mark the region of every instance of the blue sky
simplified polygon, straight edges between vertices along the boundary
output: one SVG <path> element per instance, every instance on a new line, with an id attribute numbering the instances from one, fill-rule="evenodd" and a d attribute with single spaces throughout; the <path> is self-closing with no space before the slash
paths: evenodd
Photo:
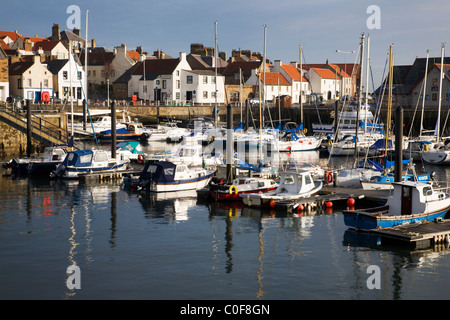
<path id="1" fill-rule="evenodd" d="M 8 4 L 9 10 L 3 10 L 0 14 L 0 30 L 17 30 L 24 35 L 45 37 L 50 36 L 53 23 L 58 23 L 62 29 L 67 29 L 68 6 L 77 5 L 81 10 L 81 35 L 85 37 L 85 12 L 89 9 L 89 39 L 95 38 L 98 46 L 104 46 L 110 49 L 124 42 L 130 50 L 139 46 L 151 53 L 159 48 L 176 58 L 181 51 L 189 53 L 191 43 L 202 43 L 206 46 L 214 46 L 214 20 L 218 26 L 218 46 L 220 51 L 225 51 L 229 58 L 233 49 L 245 49 L 262 53 L 264 49 L 264 25 L 267 25 L 266 50 L 267 57 L 272 60 L 281 60 L 285 63 L 299 60 L 299 45 L 302 44 L 305 63 L 323 63 L 327 60 L 336 63 L 344 63 L 344 54 L 335 53 L 337 49 L 344 51 L 358 50 L 361 34 L 370 35 L 370 57 L 374 82 L 379 83 L 382 77 L 390 44 L 394 45 L 395 64 L 412 64 L 416 57 L 425 57 L 427 49 L 432 50 L 431 55 L 439 56 L 441 43 L 446 43 L 450 35 L 450 3 L 446 0 L 419 1 L 415 0 L 340 0 L 275 0 L 218 1 L 204 0 L 137 0 L 123 1 L 107 0 L 33 1 L 17 0 Z M 371 4 L 380 7 L 380 29 L 369 29 L 366 24 L 372 13 L 365 12 Z M 346 57 L 347 62 L 355 62 L 357 57 L 353 54 Z"/>

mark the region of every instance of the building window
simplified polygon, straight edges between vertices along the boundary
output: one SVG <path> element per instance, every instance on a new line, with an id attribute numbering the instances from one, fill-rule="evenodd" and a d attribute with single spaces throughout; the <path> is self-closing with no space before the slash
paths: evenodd
<path id="1" fill-rule="evenodd" d="M 208 93 L 209 92 L 205 91 L 203 93 L 203 98 L 206 99 L 208 98 Z"/>
<path id="2" fill-rule="evenodd" d="M 212 80 L 212 82 L 210 83 L 215 84 L 216 84 L 216 77 L 215 76 L 211 78 Z"/>
<path id="3" fill-rule="evenodd" d="M 156 80 L 156 85 L 160 85 L 160 80 Z"/>
<path id="4" fill-rule="evenodd" d="M 44 87 L 46 87 L 47 89 L 48 85 L 48 79 L 44 79 Z"/>
<path id="5" fill-rule="evenodd" d="M 28 87 L 32 87 L 32 79 L 28 79 Z"/>
<path id="6" fill-rule="evenodd" d="M 181 85 L 181 81 L 179 80 L 177 80 L 176 83 L 176 88 L 179 89 L 180 89 Z"/>
<path id="7" fill-rule="evenodd" d="M 162 88 L 165 89 L 166 89 L 166 80 L 163 80 L 162 83 Z"/>
<path id="8" fill-rule="evenodd" d="M 186 83 L 187 81 L 187 84 L 192 84 L 193 82 L 193 76 L 189 75 L 187 77 Z"/>
<path id="9" fill-rule="evenodd" d="M 78 99 L 81 99 L 82 97 L 81 87 L 78 87 L 77 90 L 77 95 Z"/>
<path id="10" fill-rule="evenodd" d="M 208 78 L 209 77 L 205 76 L 203 78 L 203 84 L 207 84 L 208 82 Z"/>
<path id="11" fill-rule="evenodd" d="M 82 72 L 78 71 L 77 74 L 77 78 L 78 80 L 82 80 Z"/>
<path id="12" fill-rule="evenodd" d="M 68 72 L 67 71 L 63 71 L 63 80 L 67 80 L 68 78 Z"/>
<path id="13" fill-rule="evenodd" d="M 176 92 L 176 100 L 180 100 L 180 92 Z"/>

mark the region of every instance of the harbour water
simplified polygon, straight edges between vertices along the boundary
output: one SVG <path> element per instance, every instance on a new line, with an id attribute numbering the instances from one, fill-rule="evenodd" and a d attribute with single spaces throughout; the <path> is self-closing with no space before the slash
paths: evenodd
<path id="1" fill-rule="evenodd" d="M 191 300 L 251 300 L 255 301 L 284 300 L 367 300 L 446 299 L 450 291 L 450 250 L 447 245 L 420 250 L 412 250 L 402 246 L 379 246 L 374 238 L 358 235 L 346 229 L 340 208 L 301 214 L 277 214 L 273 212 L 244 208 L 240 205 L 215 204 L 198 201 L 195 193 L 154 196 L 125 191 L 120 182 L 86 183 L 75 181 L 43 181 L 0 176 L 0 300 L 17 299 L 82 300 L 101 299 Z M 68 266 L 79 266 L 78 279 L 79 288 L 70 288 Z M 450 180 L 450 166 L 426 168 L 436 172 L 438 180 Z M 310 156 L 318 161 L 328 161 L 314 152 Z M 379 278 L 374 280 L 372 268 L 377 268 Z M 373 288 L 373 280 L 380 286 Z"/>

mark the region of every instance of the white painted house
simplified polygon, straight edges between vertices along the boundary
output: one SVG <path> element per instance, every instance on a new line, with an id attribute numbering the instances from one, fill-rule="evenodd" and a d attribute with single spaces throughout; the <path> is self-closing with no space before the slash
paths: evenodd
<path id="1" fill-rule="evenodd" d="M 214 70 L 210 69 L 211 70 L 182 70 L 182 79 L 180 84 L 182 89 L 179 99 L 176 101 L 184 100 L 188 103 L 197 104 L 207 104 L 211 105 L 217 103 L 222 105 L 225 101 L 225 95 L 224 76 L 217 74 L 217 79 Z"/>
<path id="2" fill-rule="evenodd" d="M 302 91 L 302 96 L 303 102 L 307 101 L 306 99 L 311 93 L 311 87 L 308 81 L 303 74 L 301 79 L 301 72 L 297 67 L 297 63 L 293 62 L 290 64 L 282 64 L 282 60 L 275 60 L 274 65 L 272 69 L 273 72 L 278 72 L 289 82 L 291 86 L 289 94 L 292 98 L 292 103 L 300 103 L 300 94 Z"/>
<path id="3" fill-rule="evenodd" d="M 82 66 L 73 59 L 64 59 L 60 60 L 52 60 L 46 66 L 53 75 L 53 82 L 54 94 L 52 97 L 70 102 L 72 98 L 75 104 L 81 105 L 84 98 L 83 88 L 85 79 L 85 73 Z M 70 89 L 72 86 L 72 94 L 70 94 Z"/>

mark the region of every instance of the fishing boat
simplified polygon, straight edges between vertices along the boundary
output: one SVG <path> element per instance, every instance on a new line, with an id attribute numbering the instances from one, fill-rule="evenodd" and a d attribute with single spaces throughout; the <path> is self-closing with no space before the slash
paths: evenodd
<path id="1" fill-rule="evenodd" d="M 295 200 L 311 196 L 317 194 L 322 188 L 323 184 L 322 180 L 314 181 L 309 171 L 302 171 L 296 172 L 290 172 L 288 171 L 280 172 L 280 182 L 278 186 L 275 190 L 264 193 L 246 194 L 241 195 L 242 200 L 246 206 L 266 206 L 275 207 L 277 202 L 280 201 Z"/>
<path id="2" fill-rule="evenodd" d="M 274 190 L 278 187 L 278 184 L 272 179 L 252 177 L 245 177 L 241 178 L 237 178 L 232 180 L 231 184 L 214 184 L 211 182 L 209 195 L 216 201 L 231 201 L 229 200 L 240 201 L 241 199 L 241 195 L 253 193 L 262 193 Z"/>
<path id="3" fill-rule="evenodd" d="M 128 159 L 119 159 L 111 158 L 109 152 L 102 150 L 94 149 L 96 150 L 78 150 L 69 152 L 61 164 L 51 173 L 51 177 L 59 177 L 67 179 L 75 179 L 79 178 L 79 174 L 83 174 L 121 171 L 126 170 L 130 160 Z"/>
<path id="4" fill-rule="evenodd" d="M 165 161 L 160 161 L 153 163 L 147 163 L 145 166 L 138 179 L 140 189 L 152 192 L 172 192 L 190 190 L 195 190 L 203 188 L 210 182 L 215 172 L 215 171 L 202 168 L 188 168 L 188 166 L 184 164 L 176 164 Z M 135 183 L 135 180 L 130 180 L 129 183 Z"/>
<path id="5" fill-rule="evenodd" d="M 164 160 L 170 162 L 177 164 L 185 164 L 189 166 L 217 166 L 223 163 L 223 158 L 221 154 L 211 154 L 203 153 L 203 149 L 201 145 L 197 143 L 193 143 L 191 144 L 182 144 L 178 146 L 170 153 L 166 156 Z"/>
<path id="6" fill-rule="evenodd" d="M 368 231 L 393 227 L 398 225 L 429 221 L 445 217 L 446 214 L 450 208 L 450 184 L 446 182 L 446 187 L 440 188 L 435 188 L 432 184 L 419 182 L 406 182 L 393 182 L 393 194 L 388 199 L 387 203 L 383 206 L 366 209 L 348 210 L 343 211 L 345 225 L 352 229 L 363 231 Z"/>

